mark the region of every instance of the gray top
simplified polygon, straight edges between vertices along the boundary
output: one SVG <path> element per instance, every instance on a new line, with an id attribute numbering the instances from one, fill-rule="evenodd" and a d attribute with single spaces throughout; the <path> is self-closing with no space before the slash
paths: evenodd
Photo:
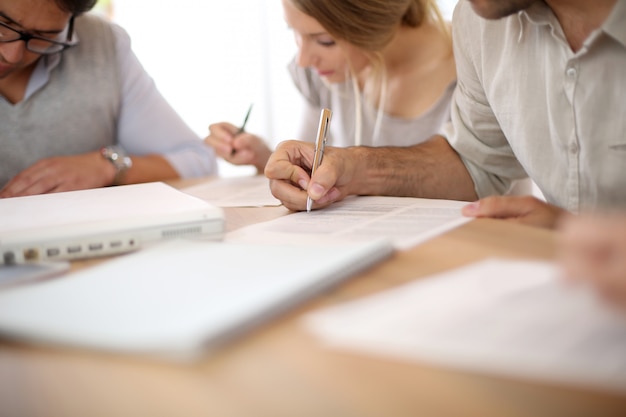
<path id="1" fill-rule="evenodd" d="M 330 85 L 322 80 L 320 76 L 312 69 L 298 67 L 293 60 L 288 68 L 296 86 L 309 104 L 302 123 L 302 127 L 298 140 L 315 141 L 321 108 L 330 108 L 333 112 L 328 145 L 340 147 L 354 146 L 356 142 L 355 134 L 356 130 L 356 115 L 357 107 L 351 81 Z M 450 103 L 455 85 L 453 81 L 434 105 L 427 111 L 418 117 L 411 119 L 402 119 L 383 114 L 378 137 L 374 138 L 377 110 L 367 103 L 366 99 L 360 94 L 362 107 L 361 128 L 362 135 L 360 144 L 368 146 L 408 146 L 426 141 L 435 134 L 442 134 L 442 126 L 450 120 Z"/>

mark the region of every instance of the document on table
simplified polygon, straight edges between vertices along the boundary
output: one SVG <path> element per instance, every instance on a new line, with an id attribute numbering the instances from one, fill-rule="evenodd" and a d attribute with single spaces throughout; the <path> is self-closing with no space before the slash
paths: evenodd
<path id="1" fill-rule="evenodd" d="M 461 215 L 461 208 L 468 202 L 413 198 L 361 196 L 348 198 L 323 209 L 306 212 L 293 213 L 268 222 L 260 223 L 240 229 L 227 235 L 225 239 L 233 241 L 272 242 L 306 241 L 315 238 L 338 238 L 348 240 L 360 240 L 384 237 L 391 240 L 396 249 L 406 249 L 471 220 Z"/>
<path id="2" fill-rule="evenodd" d="M 626 312 L 614 310 L 597 297 L 591 288 L 567 283 L 560 278 L 558 267 L 554 263 L 489 259 L 468 266 L 423 279 L 365 298 L 312 313 L 304 319 L 307 327 L 331 346 L 407 360 L 461 368 L 476 371 L 626 392 Z"/>
<path id="3" fill-rule="evenodd" d="M 186 193 L 206 201 L 219 207 L 249 207 L 278 206 L 282 203 L 272 195 L 269 186 L 269 180 L 264 176 L 258 175 L 256 176 L 226 178 L 222 178 L 185 188 L 181 190 Z"/>

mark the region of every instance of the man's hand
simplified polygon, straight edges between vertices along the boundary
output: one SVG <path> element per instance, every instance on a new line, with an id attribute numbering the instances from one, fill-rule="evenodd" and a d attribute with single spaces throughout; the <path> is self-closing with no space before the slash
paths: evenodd
<path id="1" fill-rule="evenodd" d="M 559 259 L 565 272 L 566 278 L 576 281 L 587 282 L 597 289 L 603 297 L 626 310 L 626 215 L 598 215 L 564 216 L 559 225 Z"/>
<path id="2" fill-rule="evenodd" d="M 322 164 L 317 169 L 314 178 L 309 178 L 314 154 L 314 145 L 308 142 L 292 141 L 287 141 L 280 144 L 270 158 L 265 169 L 265 174 L 270 180 L 270 187 L 273 195 L 280 200 L 289 209 L 298 211 L 306 209 L 306 200 L 309 194 L 314 201 L 314 208 L 324 207 L 342 199 L 350 194 L 348 186 L 351 182 L 356 168 L 349 149 L 326 147 Z"/>
<path id="3" fill-rule="evenodd" d="M 544 202 L 532 196 L 494 196 L 485 198 L 464 207 L 462 211 L 463 215 L 470 217 L 479 217 L 498 218 L 529 225 L 547 228 L 555 228 L 558 220 L 567 211 Z"/>
<path id="4" fill-rule="evenodd" d="M 95 188 L 110 185 L 115 175 L 115 169 L 111 163 L 107 161 L 97 151 L 79 155 L 54 157 L 42 159 L 12 178 L 0 192 L 0 198 L 12 197 Z"/>

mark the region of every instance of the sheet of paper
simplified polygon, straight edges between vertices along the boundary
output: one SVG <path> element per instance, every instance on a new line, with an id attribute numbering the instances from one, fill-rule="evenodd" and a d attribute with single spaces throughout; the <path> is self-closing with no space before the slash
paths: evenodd
<path id="1" fill-rule="evenodd" d="M 269 180 L 265 177 L 261 175 L 253 176 L 229 178 L 222 178 L 182 189 L 183 192 L 194 196 L 220 207 L 249 207 L 278 206 L 282 203 L 271 194 L 269 186 Z"/>
<path id="2" fill-rule="evenodd" d="M 320 210 L 315 210 L 309 213 L 303 212 L 295 213 L 270 221 L 253 225 L 228 234 L 224 239 L 234 241 L 263 242 L 289 242 L 308 241 L 312 239 L 337 238 L 348 240 L 360 240 L 384 237 L 391 240 L 396 249 L 406 249 L 471 220 L 462 216 L 460 209 L 468 202 L 411 198 L 363 196 L 351 197 Z"/>
<path id="3" fill-rule="evenodd" d="M 315 312 L 305 318 L 307 327 L 331 346 L 419 362 L 423 362 L 484 372 L 607 389 L 626 392 L 626 313 L 611 308 L 586 287 L 565 283 L 555 265 L 547 262 L 518 261 L 490 259 L 475 264 L 416 281 L 370 297 Z"/>

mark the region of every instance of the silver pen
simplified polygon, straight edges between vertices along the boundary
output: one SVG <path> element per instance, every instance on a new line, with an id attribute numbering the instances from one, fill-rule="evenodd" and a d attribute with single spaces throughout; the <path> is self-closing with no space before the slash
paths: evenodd
<path id="1" fill-rule="evenodd" d="M 314 157 L 311 172 L 311 179 L 322 161 L 326 143 L 328 131 L 332 114 L 331 110 L 324 108 L 321 112 L 316 141 Z M 310 212 L 312 207 L 313 201 L 309 195 L 307 198 L 307 212 Z"/>

